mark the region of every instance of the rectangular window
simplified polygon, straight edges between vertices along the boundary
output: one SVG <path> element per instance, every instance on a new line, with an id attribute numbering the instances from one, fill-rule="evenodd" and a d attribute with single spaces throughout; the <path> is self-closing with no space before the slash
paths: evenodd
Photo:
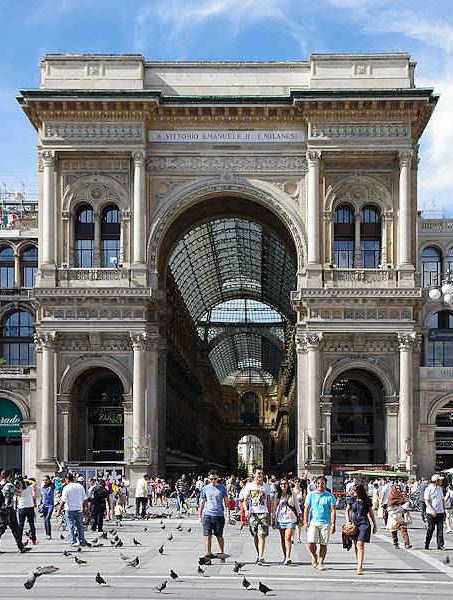
<path id="1" fill-rule="evenodd" d="M 354 256 L 354 240 L 334 240 L 334 263 L 337 267 L 342 268 L 353 268 Z"/>
<path id="2" fill-rule="evenodd" d="M 438 285 L 440 276 L 440 261 L 434 261 L 432 262 L 422 262 L 422 287 L 426 288 Z"/>
<path id="3" fill-rule="evenodd" d="M 31 288 L 35 287 L 35 282 L 37 270 L 37 266 L 24 266 L 22 270 L 22 286 L 25 288 Z"/>
<path id="4" fill-rule="evenodd" d="M 9 267 L 5 266 L 0 266 L 0 288 L 15 288 L 14 273 L 14 266 Z"/>
<path id="5" fill-rule="evenodd" d="M 380 242 L 377 240 L 361 240 L 362 266 L 365 268 L 378 268 L 380 263 L 380 253 L 381 255 Z"/>
<path id="6" fill-rule="evenodd" d="M 84 239 L 77 240 L 76 255 L 76 266 L 82 268 L 92 268 L 94 264 L 94 240 Z"/>
<path id="7" fill-rule="evenodd" d="M 120 263 L 120 241 L 116 239 L 103 239 L 102 242 L 102 267 L 114 267 Z"/>

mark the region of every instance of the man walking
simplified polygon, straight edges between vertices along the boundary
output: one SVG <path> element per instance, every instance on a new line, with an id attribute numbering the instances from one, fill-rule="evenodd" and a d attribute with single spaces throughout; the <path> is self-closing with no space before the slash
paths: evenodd
<path id="1" fill-rule="evenodd" d="M 188 485 L 186 475 L 182 474 L 180 478 L 176 482 L 175 486 L 175 490 L 177 495 L 178 511 L 180 513 L 184 512 L 188 512 L 188 508 L 187 506 L 186 499 L 188 491 Z"/>
<path id="2" fill-rule="evenodd" d="M 206 554 L 206 558 L 211 559 L 216 557 L 212 552 L 212 534 L 216 537 L 221 554 L 224 554 L 224 543 L 223 532 L 225 524 L 225 510 L 227 518 L 229 518 L 229 511 L 227 499 L 228 495 L 225 486 L 218 482 L 218 474 L 212 470 L 209 475 L 209 484 L 204 486 L 201 491 L 199 513 L 201 521 L 203 525 L 203 535 L 205 536 Z"/>
<path id="3" fill-rule="evenodd" d="M 257 564 L 264 565 L 265 540 L 269 533 L 269 524 L 271 511 L 270 494 L 270 486 L 264 482 L 264 471 L 259 467 L 254 467 L 253 472 L 254 477 L 253 481 L 247 484 L 243 497 L 245 518 L 248 520 L 250 533 L 253 537 L 257 555 Z"/>
<path id="4" fill-rule="evenodd" d="M 66 511 L 69 533 L 69 543 L 74 546 L 80 545 L 85 546 L 89 545 L 86 540 L 84 535 L 83 518 L 83 512 L 87 513 L 88 507 L 88 503 L 86 493 L 84 487 L 79 483 L 74 481 L 74 476 L 71 472 L 67 474 L 66 479 L 67 484 L 63 489 L 60 503 L 57 510 L 56 515 L 60 516 L 64 506 L 66 503 Z M 75 529 L 77 529 L 77 534 L 79 542 L 77 543 L 75 539 Z"/>
<path id="5" fill-rule="evenodd" d="M 90 488 L 88 499 L 90 503 L 91 511 L 91 527 L 92 531 L 103 532 L 103 522 L 105 513 L 108 508 L 107 501 L 109 494 L 105 486 L 105 482 L 103 479 L 99 479 L 95 485 Z"/>
<path id="6" fill-rule="evenodd" d="M 428 550 L 435 528 L 437 529 L 436 533 L 437 537 L 437 547 L 440 551 L 444 548 L 443 525 L 446 513 L 444 497 L 442 485 L 442 479 L 440 475 L 434 474 L 431 478 L 431 484 L 426 487 L 424 494 L 424 499 L 426 506 L 427 528 L 425 542 L 425 550 Z"/>
<path id="7" fill-rule="evenodd" d="M 32 549 L 25 547 L 22 541 L 22 536 L 17 519 L 16 513 L 13 500 L 15 496 L 19 493 L 17 489 L 11 482 L 11 473 L 8 471 L 2 471 L 0 485 L 0 537 L 2 537 L 8 527 L 9 527 L 13 535 L 19 550 L 22 554 Z"/>
<path id="8" fill-rule="evenodd" d="M 323 474 L 316 478 L 316 491 L 310 493 L 307 497 L 305 507 L 304 522 L 307 529 L 307 538 L 309 551 L 312 556 L 312 566 L 320 570 L 324 570 L 324 564 L 327 551 L 330 535 L 335 533 L 336 515 L 336 500 L 335 496 L 326 490 L 327 480 Z M 319 556 L 317 552 L 317 544 L 319 544 Z"/>
<path id="9" fill-rule="evenodd" d="M 136 487 L 135 502 L 136 500 L 136 517 L 140 516 L 145 519 L 148 500 L 148 483 L 149 477 L 146 473 L 142 477 L 137 480 Z"/>

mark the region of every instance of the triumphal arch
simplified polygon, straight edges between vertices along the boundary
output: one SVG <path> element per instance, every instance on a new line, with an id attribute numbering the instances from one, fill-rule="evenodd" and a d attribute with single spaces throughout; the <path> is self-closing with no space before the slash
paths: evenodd
<path id="1" fill-rule="evenodd" d="M 30 406 L 28 470 L 53 471 L 55 461 L 83 465 L 121 465 L 132 480 L 145 471 L 157 473 L 204 469 L 211 465 L 225 470 L 248 469 L 259 460 L 274 470 L 339 469 L 351 464 L 405 465 L 425 452 L 425 438 L 418 436 L 419 315 L 423 299 L 416 268 L 416 232 L 418 143 L 437 101 L 431 90 L 414 86 L 415 63 L 404 54 L 314 55 L 301 62 L 152 62 L 139 55 L 46 55 L 41 63 L 41 88 L 22 90 L 18 101 L 38 135 L 40 188 L 38 273 L 33 298 L 36 314 L 37 387 Z"/>

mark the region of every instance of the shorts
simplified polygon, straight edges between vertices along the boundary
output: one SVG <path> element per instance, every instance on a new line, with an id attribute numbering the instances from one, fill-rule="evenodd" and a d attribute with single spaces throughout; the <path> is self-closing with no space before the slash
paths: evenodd
<path id="1" fill-rule="evenodd" d="M 269 521 L 267 513 L 259 514 L 252 513 L 249 518 L 249 529 L 252 536 L 268 536 L 269 532 Z"/>
<path id="2" fill-rule="evenodd" d="M 223 533 L 225 522 L 225 518 L 218 516 L 211 516 L 207 515 L 203 517 L 203 535 L 208 536 L 213 535 L 218 538 L 223 537 Z"/>
<path id="3" fill-rule="evenodd" d="M 296 523 L 294 522 L 286 522 L 278 521 L 277 524 L 277 528 L 280 529 L 295 529 L 296 527 Z"/>
<path id="4" fill-rule="evenodd" d="M 324 524 L 320 525 L 310 524 L 307 533 L 307 544 L 316 544 L 327 545 L 329 542 L 331 524 Z"/>

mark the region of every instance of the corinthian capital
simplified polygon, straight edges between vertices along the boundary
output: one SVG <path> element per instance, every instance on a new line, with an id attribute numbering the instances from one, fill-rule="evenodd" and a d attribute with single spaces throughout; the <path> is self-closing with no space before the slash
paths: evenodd
<path id="1" fill-rule="evenodd" d="M 135 166 L 144 166 L 145 162 L 145 153 L 141 151 L 137 151 L 132 154 L 133 161 Z"/>
<path id="2" fill-rule="evenodd" d="M 307 161 L 309 165 L 312 164 L 318 164 L 321 158 L 321 151 L 309 150 L 306 154 Z"/>
<path id="3" fill-rule="evenodd" d="M 55 152 L 51 150 L 42 150 L 39 154 L 39 160 L 43 167 L 48 167 L 53 168 L 55 165 Z"/>
<path id="4" fill-rule="evenodd" d="M 319 348 L 322 341 L 323 336 L 323 332 L 305 332 L 307 333 L 296 334 L 296 348 L 297 352 L 307 352 L 309 348 Z"/>
<path id="5" fill-rule="evenodd" d="M 135 333 L 131 332 L 130 337 L 132 345 L 134 351 L 146 350 L 147 348 L 147 333 L 145 332 Z"/>
<path id="6" fill-rule="evenodd" d="M 410 350 L 415 348 L 417 343 L 417 336 L 416 332 L 411 332 L 407 333 L 399 333 L 398 338 L 399 350 Z"/>
<path id="7" fill-rule="evenodd" d="M 400 168 L 402 167 L 406 167 L 410 166 L 411 161 L 413 153 L 411 150 L 401 150 L 399 153 L 399 160 Z"/>
<path id="8" fill-rule="evenodd" d="M 45 333 L 38 333 L 34 334 L 34 342 L 38 351 L 42 351 L 44 349 L 55 349 L 57 341 L 57 336 L 56 332 L 47 332 Z"/>

